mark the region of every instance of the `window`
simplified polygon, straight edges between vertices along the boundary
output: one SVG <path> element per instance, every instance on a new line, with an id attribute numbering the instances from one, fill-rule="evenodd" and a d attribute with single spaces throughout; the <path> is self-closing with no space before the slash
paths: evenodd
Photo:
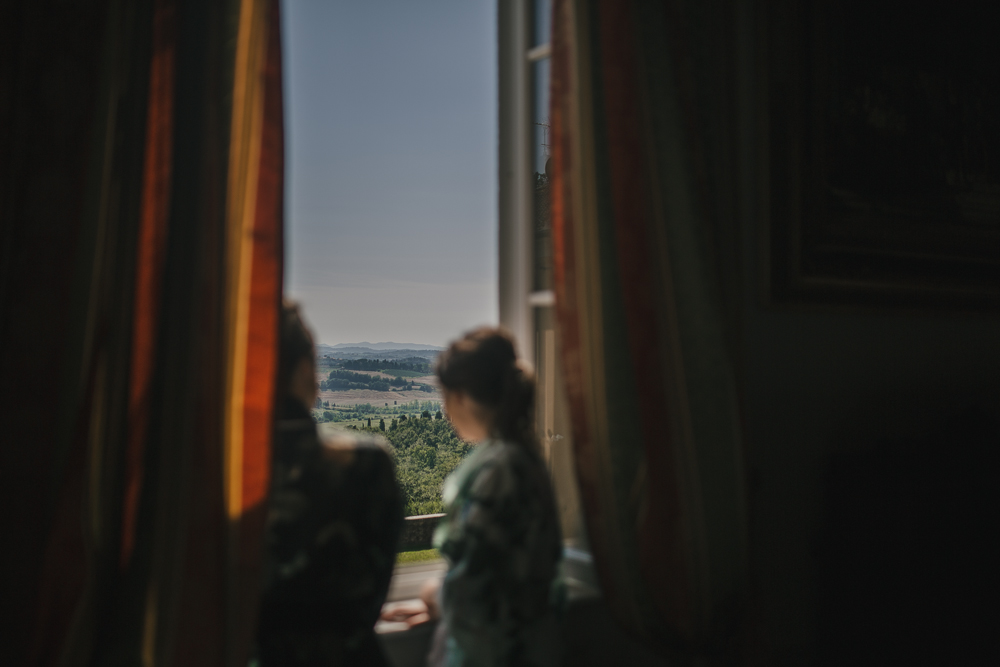
<path id="1" fill-rule="evenodd" d="M 523 356 L 534 363 L 538 380 L 537 429 L 556 492 L 564 536 L 569 546 L 582 547 L 585 543 L 579 509 L 578 493 L 573 469 L 569 419 L 562 385 L 556 342 L 549 201 L 549 117 L 551 0 L 515 0 L 498 3 L 499 57 L 499 295 L 501 323 L 517 336 Z"/>

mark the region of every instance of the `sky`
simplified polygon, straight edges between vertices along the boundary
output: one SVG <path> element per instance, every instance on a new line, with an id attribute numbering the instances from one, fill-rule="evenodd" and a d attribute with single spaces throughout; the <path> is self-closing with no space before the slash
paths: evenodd
<path id="1" fill-rule="evenodd" d="M 494 0 L 282 0 L 286 141 L 286 294 L 299 302 L 318 342 L 327 344 L 388 341 L 443 345 L 471 327 L 497 322 L 496 33 Z"/>

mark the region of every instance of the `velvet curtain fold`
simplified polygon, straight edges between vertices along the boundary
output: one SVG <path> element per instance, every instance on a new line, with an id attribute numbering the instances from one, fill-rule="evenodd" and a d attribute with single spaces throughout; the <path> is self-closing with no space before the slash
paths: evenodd
<path id="1" fill-rule="evenodd" d="M 3 616 L 15 620 L 4 630 L 2 664 L 61 665 L 245 665 L 255 623 L 260 546 L 268 481 L 282 273 L 283 137 L 279 1 L 188 2 L 183 0 L 94 0 L 70 4 L 41 0 L 9 4 L 3 10 L 0 116 L 2 151 L 0 290 L 2 479 L 6 533 Z"/>
<path id="2" fill-rule="evenodd" d="M 741 428 L 725 276 L 717 222 L 725 207 L 708 193 L 724 189 L 706 146 L 712 114 L 700 102 L 697 84 L 706 38 L 691 28 L 698 4 L 679 0 L 555 0 L 551 113 L 554 268 L 561 354 L 572 421 L 576 464 L 588 535 L 608 606 L 624 627 L 684 664 L 732 656 L 738 648 L 746 591 L 746 509 Z"/>

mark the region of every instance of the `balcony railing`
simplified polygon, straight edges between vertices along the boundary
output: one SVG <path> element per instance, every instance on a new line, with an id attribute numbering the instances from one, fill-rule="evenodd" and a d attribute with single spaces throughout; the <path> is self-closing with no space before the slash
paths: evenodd
<path id="1" fill-rule="evenodd" d="M 399 551 L 408 551 L 432 548 L 432 541 L 434 532 L 444 513 L 406 517 L 399 545 Z"/>

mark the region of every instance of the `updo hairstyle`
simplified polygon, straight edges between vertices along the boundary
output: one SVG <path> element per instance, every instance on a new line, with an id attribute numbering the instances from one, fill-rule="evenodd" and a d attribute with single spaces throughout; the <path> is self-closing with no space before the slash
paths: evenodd
<path id="1" fill-rule="evenodd" d="M 442 387 L 447 390 L 464 392 L 490 413 L 492 432 L 503 439 L 515 442 L 537 453 L 534 423 L 535 382 L 530 368 L 518 361 L 512 336 L 504 329 L 483 327 L 472 331 L 452 343 L 438 358 L 436 373 Z"/>

